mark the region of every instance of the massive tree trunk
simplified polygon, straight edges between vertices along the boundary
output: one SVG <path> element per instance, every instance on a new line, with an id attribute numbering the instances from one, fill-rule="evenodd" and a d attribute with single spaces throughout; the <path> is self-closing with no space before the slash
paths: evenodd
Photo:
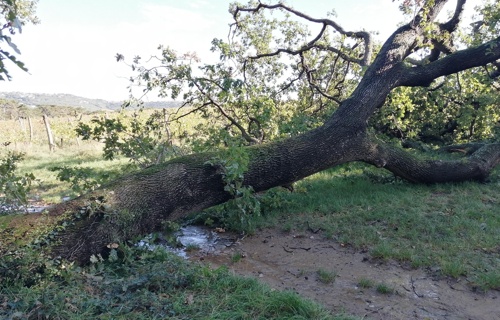
<path id="1" fill-rule="evenodd" d="M 470 180 L 484 180 L 500 160 L 500 144 L 486 145 L 478 149 L 465 160 L 456 161 L 422 160 L 371 137 L 367 130 L 367 121 L 377 108 L 382 107 L 390 91 L 399 86 L 427 86 L 436 78 L 497 61 L 500 57 L 500 38 L 476 47 L 456 52 L 419 66 L 410 66 L 404 60 L 416 49 L 423 38 L 424 32 L 420 26 L 433 20 L 446 1 L 435 0 L 427 14 L 423 11 L 408 25 L 399 28 L 386 42 L 372 64 L 368 66 L 364 77 L 349 99 L 345 100 L 327 122 L 321 127 L 296 137 L 281 141 L 247 148 L 250 161 L 243 185 L 252 186 L 255 191 L 262 191 L 277 186 L 288 184 L 330 167 L 352 161 L 362 161 L 385 168 L 410 181 L 427 183 Z M 225 202 L 232 197 L 225 190 L 220 168 L 206 163 L 214 158 L 214 154 L 195 154 L 175 159 L 122 178 L 87 195 L 55 207 L 50 212 L 50 216 L 60 218 L 67 226 L 55 235 L 59 242 L 51 248 L 51 254 L 82 263 L 88 262 L 91 255 L 101 253 L 110 244 L 124 241 L 160 229 L 164 220 L 175 220 L 202 209 Z M 457 12 L 448 24 L 448 28 L 460 14 L 465 1 L 458 1 Z M 260 4 L 254 11 L 266 9 L 266 5 Z"/>

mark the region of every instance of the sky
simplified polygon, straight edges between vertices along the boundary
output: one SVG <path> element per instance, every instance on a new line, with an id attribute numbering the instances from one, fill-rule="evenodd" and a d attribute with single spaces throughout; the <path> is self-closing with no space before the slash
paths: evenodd
<path id="1" fill-rule="evenodd" d="M 116 62 L 115 55 L 120 53 L 130 60 L 135 55 L 147 57 L 156 53 L 159 45 L 168 46 L 180 53 L 196 52 L 203 62 L 216 59 L 210 51 L 212 38 L 227 39 L 231 16 L 228 12 L 230 0 L 90 0 L 83 1 L 71 0 L 39 0 L 37 12 L 42 24 L 24 26 L 22 34 L 16 34 L 12 40 L 23 53 L 18 57 L 30 69 L 28 74 L 13 65 L 8 67 L 13 80 L 0 82 L 0 92 L 15 91 L 29 93 L 64 93 L 113 101 L 122 101 L 128 98 L 128 80 L 133 74 L 125 64 Z M 314 17 L 324 18 L 333 8 L 338 16 L 334 20 L 347 30 L 364 30 L 378 32 L 377 40 L 385 40 L 403 19 L 397 7 L 399 1 L 385 0 L 287 0 L 288 4 Z"/>

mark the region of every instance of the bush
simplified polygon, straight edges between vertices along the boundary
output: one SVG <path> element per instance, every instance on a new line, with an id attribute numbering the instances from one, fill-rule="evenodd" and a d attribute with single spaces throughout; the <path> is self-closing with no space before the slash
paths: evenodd
<path id="1" fill-rule="evenodd" d="M 0 213 L 17 211 L 24 207 L 26 210 L 27 198 L 29 191 L 30 193 L 31 186 L 35 178 L 33 174 L 29 173 L 22 175 L 16 174 L 17 164 L 24 159 L 24 154 L 21 153 L 9 152 L 6 157 L 0 159 Z"/>

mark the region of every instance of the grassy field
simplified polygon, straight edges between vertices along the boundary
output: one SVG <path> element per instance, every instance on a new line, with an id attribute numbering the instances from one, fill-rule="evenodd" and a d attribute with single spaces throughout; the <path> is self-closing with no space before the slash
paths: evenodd
<path id="1" fill-rule="evenodd" d="M 386 172 L 356 163 L 352 163 L 317 174 L 295 184 L 297 192 L 282 195 L 283 206 L 268 212 L 267 219 L 262 219 L 262 226 L 276 224 L 278 220 L 284 231 L 320 230 L 324 236 L 357 250 L 368 250 L 373 259 L 387 260 L 391 259 L 399 261 L 413 268 L 427 268 L 437 275 L 456 278 L 465 277 L 470 281 L 472 288 L 484 290 L 500 289 L 500 198 L 498 191 L 500 184 L 500 170 L 494 171 L 489 182 L 481 184 L 472 182 L 431 185 L 417 185 L 397 180 Z"/>
<path id="2" fill-rule="evenodd" d="M 57 172 L 49 169 L 56 167 L 76 167 L 78 168 L 87 167 L 91 169 L 97 174 L 106 174 L 112 177 L 127 172 L 128 159 L 124 158 L 120 158 L 113 160 L 104 160 L 102 156 L 102 145 L 94 142 L 83 142 L 78 146 L 74 146 L 67 148 L 59 148 L 51 153 L 43 148 L 39 148 L 26 147 L 21 149 L 25 154 L 25 160 L 20 164 L 19 169 L 21 173 L 32 172 L 38 180 L 33 186 L 33 192 L 36 198 L 43 203 L 51 204 L 61 202 L 63 198 L 69 197 L 72 198 L 79 194 L 72 190 L 70 183 L 58 181 Z"/>
<path id="3" fill-rule="evenodd" d="M 89 140 L 82 140 L 75 131 L 79 122 L 88 123 L 97 118 L 113 119 L 117 118 L 122 119 L 124 124 L 129 126 L 134 114 L 143 122 L 156 110 L 148 109 L 141 112 L 130 110 L 123 112 L 104 112 L 86 113 L 79 109 L 60 107 L 47 107 L 46 113 L 51 114 L 49 118 L 51 128 L 56 146 L 52 152 L 49 147 L 46 130 L 39 109 L 37 114 L 31 116 L 31 131 L 26 117 L 22 118 L 4 119 L 0 118 L 0 157 L 4 156 L 9 152 L 15 152 L 25 154 L 25 159 L 19 166 L 20 173 L 33 173 L 38 180 L 33 189 L 34 198 L 46 203 L 58 203 L 63 198 L 77 196 L 78 192 L 73 191 L 70 184 L 58 182 L 57 173 L 49 169 L 56 167 L 74 167 L 78 168 L 87 167 L 98 175 L 105 174 L 111 177 L 122 174 L 134 169 L 130 160 L 123 157 L 118 156 L 112 161 L 103 160 L 103 143 Z M 190 115 L 181 122 L 171 124 L 169 129 L 177 135 L 187 132 L 192 132 L 200 120 L 196 115 Z M 175 109 L 167 111 L 173 113 Z"/>
<path id="4" fill-rule="evenodd" d="M 415 185 L 396 179 L 387 172 L 357 163 L 351 163 L 316 174 L 295 184 L 295 192 L 291 193 L 282 188 L 275 189 L 262 197 L 262 215 L 254 217 L 256 229 L 278 225 L 287 232 L 313 230 L 325 237 L 352 248 L 369 252 L 372 259 L 384 261 L 396 260 L 412 268 L 424 268 L 436 276 L 467 279 L 472 290 L 500 290 L 500 170 L 495 170 L 487 183 L 470 183 L 427 185 Z M 29 248 L 10 250 L 0 259 L 0 318 L 107 319 L 159 319 L 353 319 L 346 315 L 332 315 L 313 302 L 305 300 L 290 292 L 277 292 L 252 280 L 235 277 L 224 269 L 212 270 L 200 265 L 189 264 L 168 253 L 123 246 L 124 256 L 81 268 L 43 258 Z M 33 172 L 39 181 L 34 186 L 32 198 L 45 203 L 58 203 L 64 197 L 73 197 L 77 195 L 66 182 L 57 181 L 56 173 L 47 169 L 56 166 L 83 166 L 92 168 L 97 173 L 108 173 L 112 177 L 128 171 L 128 160 L 123 158 L 112 161 L 101 160 L 102 144 L 95 142 L 78 141 L 73 137 L 50 153 L 41 136 L 39 142 L 17 141 L 2 149 L 3 155 L 8 150 L 24 152 L 27 156 L 20 166 L 20 173 Z M 0 238 L 13 232 L 7 227 L 13 216 L 3 215 L 0 219 Z M 210 216 L 203 213 L 197 221 L 206 221 Z M 330 281 L 332 275 L 324 273 L 325 281 Z M 14 121 L 9 126 L 19 125 Z"/>

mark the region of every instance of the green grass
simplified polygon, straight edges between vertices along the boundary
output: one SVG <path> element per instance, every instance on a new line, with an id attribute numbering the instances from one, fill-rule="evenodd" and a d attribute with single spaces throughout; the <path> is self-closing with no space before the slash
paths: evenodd
<path id="1" fill-rule="evenodd" d="M 364 288 L 366 289 L 371 288 L 375 286 L 375 282 L 373 280 L 366 278 L 361 278 L 360 280 L 359 278 L 358 285 L 359 287 Z"/>
<path id="2" fill-rule="evenodd" d="M 364 289 L 368 289 L 375 288 L 375 291 L 382 294 L 392 294 L 395 292 L 394 287 L 384 283 L 376 283 L 374 280 L 363 277 L 359 279 L 358 284 L 359 287 Z"/>
<path id="3" fill-rule="evenodd" d="M 465 276 L 476 286 L 483 290 L 500 289 L 498 281 L 500 274 L 500 198 L 498 191 L 500 184 L 499 170 L 494 171 L 489 182 L 484 184 L 472 182 L 431 185 L 416 185 L 396 180 L 382 170 L 354 163 L 316 174 L 296 184 L 296 193 L 284 193 L 284 200 L 287 204 L 283 208 L 266 210 L 267 214 L 261 221 L 260 227 L 281 223 L 286 231 L 321 230 L 323 236 L 356 249 L 369 251 L 373 259 L 394 260 L 415 268 L 435 266 L 441 275 L 457 278 Z"/>
<path id="4" fill-rule="evenodd" d="M 212 269 L 205 266 L 193 264 L 162 250 L 153 251 L 137 248 L 121 248 L 121 261 L 98 263 L 86 268 L 77 268 L 69 266 L 64 269 L 39 260 L 33 252 L 25 258 L 24 264 L 31 268 L 41 264 L 46 265 L 43 272 L 29 272 L 26 267 L 23 274 L 12 275 L 16 280 L 12 283 L 0 282 L 0 318 L 5 319 L 15 318 L 80 319 L 335 319 L 355 319 L 344 315 L 333 316 L 314 302 L 301 298 L 295 293 L 287 291 L 275 291 L 251 278 L 234 277 L 226 268 Z M 28 286 L 22 280 L 31 277 L 31 281 Z"/>
<path id="5" fill-rule="evenodd" d="M 236 263 L 242 260 L 243 256 L 244 255 L 240 252 L 238 252 L 234 253 L 231 257 L 231 261 L 232 263 Z"/>
<path id="6" fill-rule="evenodd" d="M 88 167 L 94 170 L 97 174 L 106 173 L 112 176 L 117 176 L 126 172 L 129 162 L 125 157 L 110 161 L 102 159 L 102 144 L 91 142 L 82 142 L 80 146 L 75 145 L 65 148 L 57 148 L 53 153 L 49 152 L 48 147 L 37 145 L 20 145 L 10 150 L 25 153 L 25 159 L 19 165 L 18 170 L 20 174 L 29 173 L 33 173 L 37 180 L 32 187 L 31 198 L 47 203 L 57 203 L 61 202 L 63 197 L 75 197 L 79 194 L 72 190 L 70 184 L 66 182 L 62 182 L 57 179 L 57 173 L 48 169 L 54 167 Z"/>
<path id="7" fill-rule="evenodd" d="M 330 284 L 334 282 L 337 276 L 337 272 L 332 270 L 331 271 L 329 270 L 319 269 L 317 272 L 318 281 L 324 284 Z"/>
<path id="8" fill-rule="evenodd" d="M 385 294 L 389 295 L 394 293 L 394 288 L 388 285 L 383 283 L 380 283 L 376 285 L 375 289 L 378 293 Z"/>

